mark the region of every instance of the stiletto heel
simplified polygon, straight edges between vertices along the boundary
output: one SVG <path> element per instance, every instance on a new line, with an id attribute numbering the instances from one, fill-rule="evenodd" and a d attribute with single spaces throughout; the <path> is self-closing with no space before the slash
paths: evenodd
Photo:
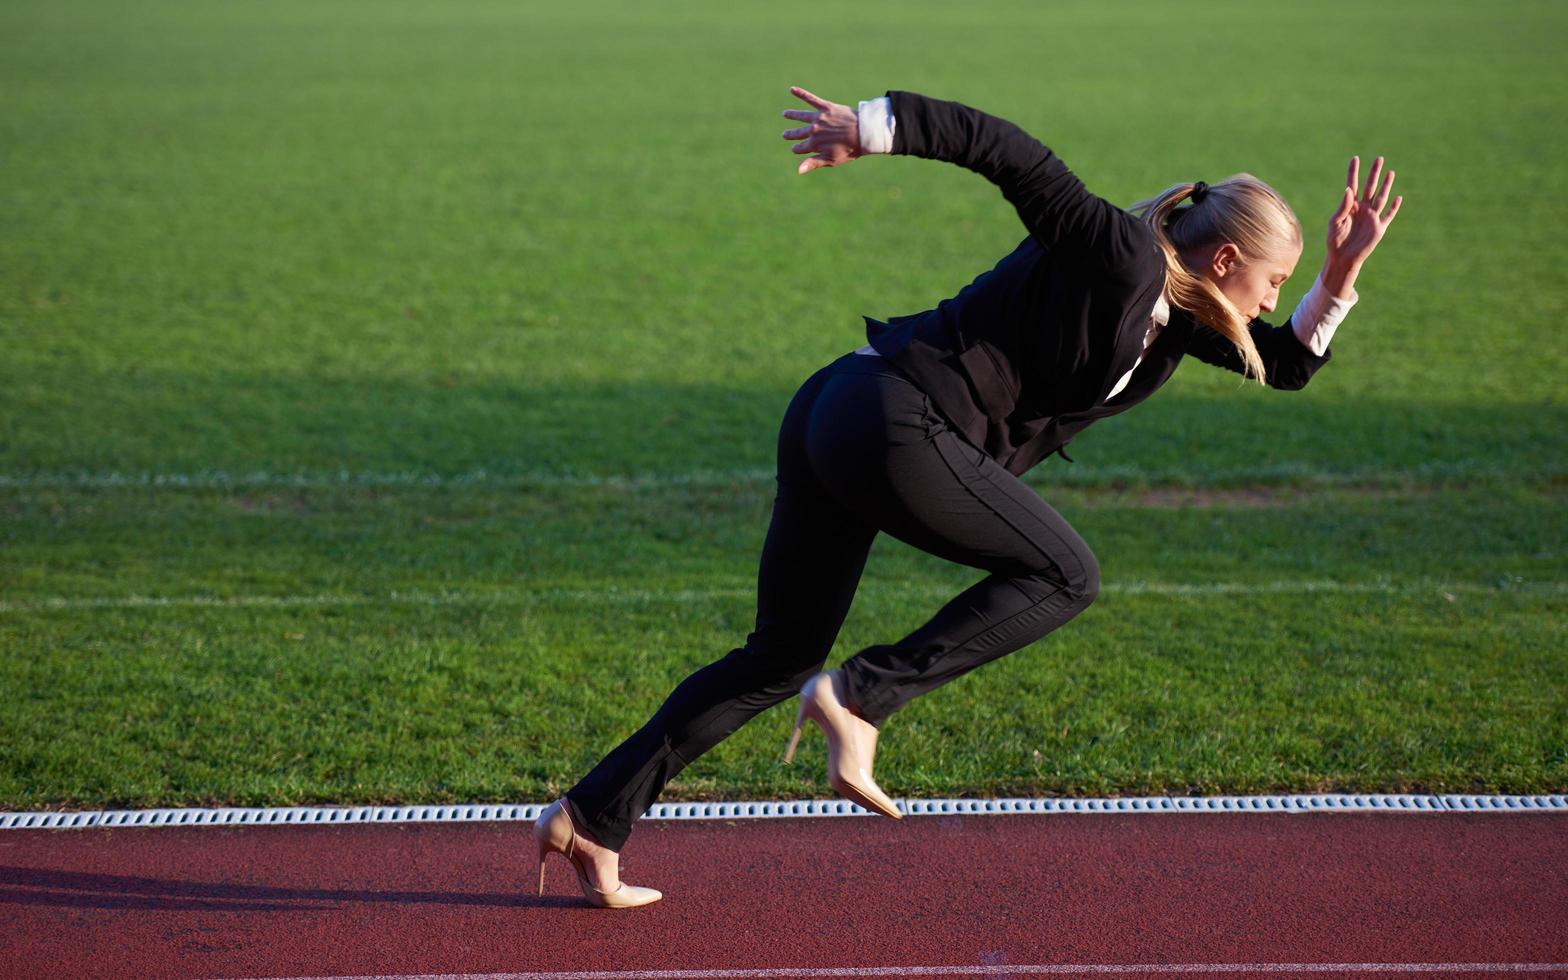
<path id="1" fill-rule="evenodd" d="M 783 760 L 784 764 L 791 764 L 800 736 L 806 714 L 804 698 L 802 699 L 800 708 L 798 712 L 793 731 Z"/>
<path id="2" fill-rule="evenodd" d="M 543 893 L 545 872 L 544 863 L 545 856 L 550 850 L 549 846 L 543 841 L 539 839 L 538 844 L 538 887 L 537 896 L 542 897 Z"/>
<path id="3" fill-rule="evenodd" d="M 623 881 L 612 891 L 602 891 L 592 885 L 585 867 L 575 849 L 577 835 L 570 814 L 564 807 L 564 798 L 553 803 L 542 812 L 536 821 L 534 830 L 539 856 L 539 896 L 543 894 L 545 856 L 550 852 L 561 853 L 573 867 L 584 895 L 594 906 L 608 908 L 621 908 L 641 906 L 662 899 L 662 893 L 656 889 L 629 885 Z"/>
<path id="4" fill-rule="evenodd" d="M 791 762 L 804 720 L 809 717 L 823 731 L 828 743 L 828 781 L 835 791 L 868 810 L 895 819 L 903 819 L 893 800 L 882 791 L 871 775 L 875 736 L 871 736 L 871 743 L 866 745 L 856 731 L 856 726 L 867 724 L 849 711 L 839 693 L 840 676 L 835 670 L 816 674 L 800 690 L 800 705 L 795 727 L 785 758 L 786 763 Z"/>

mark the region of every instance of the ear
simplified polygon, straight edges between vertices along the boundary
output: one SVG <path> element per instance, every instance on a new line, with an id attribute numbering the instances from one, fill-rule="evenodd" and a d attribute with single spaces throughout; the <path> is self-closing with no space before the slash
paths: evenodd
<path id="1" fill-rule="evenodd" d="M 1219 246 L 1213 253 L 1210 259 L 1210 267 L 1216 278 L 1221 278 L 1239 271 L 1242 263 L 1240 250 L 1235 244 L 1227 242 Z"/>

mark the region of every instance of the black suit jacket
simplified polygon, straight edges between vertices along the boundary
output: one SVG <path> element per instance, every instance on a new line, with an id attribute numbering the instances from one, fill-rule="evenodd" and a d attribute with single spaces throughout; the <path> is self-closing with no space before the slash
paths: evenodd
<path id="1" fill-rule="evenodd" d="M 1141 220 L 1088 191 L 1052 151 L 1009 122 L 964 105 L 901 91 L 888 91 L 895 123 L 893 153 L 943 160 L 971 169 L 997 184 L 1030 233 L 1012 253 L 934 309 L 885 321 L 865 317 L 870 344 L 923 388 L 939 410 L 968 440 L 1020 475 L 1097 419 L 1117 413 L 1143 400 L 1167 380 L 1184 354 L 1239 372 L 1245 370 L 1238 349 L 1220 334 L 1176 307 L 1125 388 L 1107 402 L 1105 395 L 1138 359 L 1155 303 L 1165 284 L 1165 262 L 1150 228 Z M 1248 327 L 1263 359 L 1269 385 L 1283 389 L 1301 388 L 1331 354 L 1315 355 L 1296 338 L 1289 322 L 1278 328 L 1255 318 Z"/>

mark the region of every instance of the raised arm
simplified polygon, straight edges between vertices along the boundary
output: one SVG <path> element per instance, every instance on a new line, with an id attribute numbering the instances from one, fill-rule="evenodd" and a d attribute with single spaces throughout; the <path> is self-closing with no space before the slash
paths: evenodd
<path id="1" fill-rule="evenodd" d="M 910 92 L 894 90 L 887 92 L 893 125 L 890 153 L 947 161 L 974 171 L 997 185 L 1036 242 L 1062 259 L 1080 264 L 1086 269 L 1133 279 L 1147 277 L 1162 261 L 1152 235 L 1140 220 L 1090 192 L 1051 150 L 1012 123 L 957 102 L 932 99 Z M 791 91 L 818 111 L 786 110 L 784 116 L 811 123 L 782 134 L 788 139 L 803 139 L 793 149 L 798 153 L 818 153 L 799 167 L 800 174 L 822 166 L 839 165 L 864 155 L 856 111 L 795 87 Z"/>
<path id="2" fill-rule="evenodd" d="M 1355 300 L 1354 284 L 1364 263 L 1380 242 L 1402 205 L 1402 196 L 1390 197 L 1395 175 L 1392 169 L 1384 171 L 1384 157 L 1375 158 L 1364 189 L 1358 193 L 1359 157 L 1354 155 L 1350 161 L 1344 190 L 1338 207 L 1329 220 L 1325 260 L 1320 280 L 1332 295 Z"/>
<path id="3" fill-rule="evenodd" d="M 1275 327 L 1258 318 L 1249 322 L 1249 332 L 1263 361 L 1268 385 L 1281 389 L 1299 389 L 1305 385 L 1315 371 L 1330 360 L 1329 340 L 1358 297 L 1354 284 L 1367 258 L 1381 241 L 1402 203 L 1402 197 L 1390 198 L 1395 172 L 1383 170 L 1384 157 L 1376 157 L 1364 189 L 1358 192 L 1359 157 L 1352 157 L 1340 202 L 1328 223 L 1325 258 L 1321 271 L 1284 326 Z M 1187 352 L 1206 362 L 1244 374 L 1243 362 L 1235 346 L 1216 331 L 1197 323 Z"/>

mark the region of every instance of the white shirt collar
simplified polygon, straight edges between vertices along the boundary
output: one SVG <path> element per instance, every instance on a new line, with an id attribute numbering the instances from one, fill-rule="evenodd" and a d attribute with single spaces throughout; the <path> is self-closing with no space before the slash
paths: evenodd
<path id="1" fill-rule="evenodd" d="M 1162 327 L 1167 324 L 1170 314 L 1170 307 L 1163 293 L 1163 291 L 1157 298 L 1151 315 L 1151 319 L 1156 326 Z"/>

